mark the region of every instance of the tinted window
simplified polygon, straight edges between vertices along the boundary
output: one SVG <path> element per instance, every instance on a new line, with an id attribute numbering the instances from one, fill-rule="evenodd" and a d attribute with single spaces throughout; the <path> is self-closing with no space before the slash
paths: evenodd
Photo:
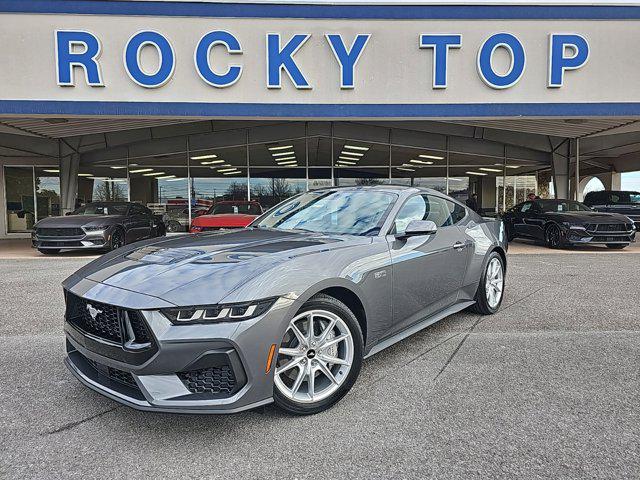
<path id="1" fill-rule="evenodd" d="M 585 205 L 579 202 L 574 201 L 562 200 L 557 201 L 555 200 L 545 200 L 537 202 L 543 212 L 562 212 L 591 211 L 591 209 Z"/>
<path id="2" fill-rule="evenodd" d="M 275 207 L 269 212 L 257 223 L 252 224 L 253 227 L 274 228 L 286 230 L 293 230 L 297 229 L 330 234 L 376 235 L 389 211 L 398 198 L 396 194 L 378 191 L 364 190 L 321 190 L 308 192 L 292 198 Z"/>
<path id="3" fill-rule="evenodd" d="M 133 215 L 148 215 L 149 213 L 145 207 L 141 205 L 137 204 L 133 204 L 131 207 L 131 212 L 129 212 Z"/>
<path id="4" fill-rule="evenodd" d="M 453 224 L 456 224 L 462 220 L 466 215 L 466 209 L 462 206 L 454 202 L 446 201 L 447 206 L 448 206 L 452 221 Z"/>
<path id="5" fill-rule="evenodd" d="M 531 202 L 527 202 L 523 204 L 522 205 L 520 211 L 521 212 L 523 213 L 528 211 L 531 210 L 532 206 L 532 204 Z"/>
<path id="6" fill-rule="evenodd" d="M 406 229 L 409 223 L 414 220 L 432 220 L 438 228 L 452 224 L 452 218 L 449 204 L 453 203 L 436 196 L 430 195 L 412 196 L 403 206 L 397 214 L 394 224 L 396 233 L 403 233 Z"/>
<path id="7" fill-rule="evenodd" d="M 207 214 L 235 214 L 260 215 L 261 211 L 260 207 L 256 204 L 252 203 L 219 203 L 211 208 Z"/>

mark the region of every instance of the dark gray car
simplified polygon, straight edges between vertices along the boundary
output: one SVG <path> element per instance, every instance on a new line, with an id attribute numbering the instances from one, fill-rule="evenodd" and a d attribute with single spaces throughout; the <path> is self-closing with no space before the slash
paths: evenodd
<path id="1" fill-rule="evenodd" d="M 112 250 L 134 242 L 164 235 L 164 224 L 146 207 L 140 204 L 129 202 L 93 202 L 85 205 L 63 217 L 48 217 L 36 223 L 32 235 L 32 246 L 44 254 L 54 254 L 63 249 L 68 250 Z"/>
<path id="2" fill-rule="evenodd" d="M 274 402 L 289 412 L 305 414 L 323 411 L 345 395 L 357 379 L 362 360 L 449 315 L 469 307 L 482 314 L 496 313 L 503 298 L 507 245 L 502 221 L 484 219 L 453 199 L 431 190 L 390 186 L 327 188 L 292 197 L 259 217 L 248 228 L 227 233 L 207 233 L 145 242 L 116 250 L 88 264 L 65 281 L 67 365 L 81 382 L 106 396 L 138 409 L 175 412 L 230 413 Z"/>

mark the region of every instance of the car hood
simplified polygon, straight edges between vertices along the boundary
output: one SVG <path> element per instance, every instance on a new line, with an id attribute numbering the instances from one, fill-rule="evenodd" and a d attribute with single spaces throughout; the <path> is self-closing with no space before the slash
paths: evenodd
<path id="1" fill-rule="evenodd" d="M 78 227 L 91 224 L 100 225 L 109 225 L 118 221 L 123 216 L 117 215 L 67 215 L 69 216 L 52 217 L 48 217 L 37 222 L 34 227 L 58 228 L 67 227 Z"/>
<path id="2" fill-rule="evenodd" d="M 370 237 L 344 236 L 333 236 L 309 233 L 266 229 L 245 229 L 230 233 L 189 235 L 145 242 L 142 246 L 129 246 L 98 259 L 84 267 L 65 282 L 66 288 L 83 279 L 109 286 L 159 298 L 176 305 L 215 304 L 246 282 L 300 255 L 325 254 L 328 260 L 335 249 L 364 245 L 372 242 Z M 256 291 L 256 298 L 260 298 L 260 293 Z"/>
<path id="3" fill-rule="evenodd" d="M 599 212 L 551 212 L 547 214 L 549 218 L 554 218 L 560 221 L 565 221 L 575 223 L 600 223 L 604 224 L 617 223 L 628 223 L 629 221 L 628 217 L 620 214 Z"/>
<path id="4" fill-rule="evenodd" d="M 640 204 L 613 204 L 611 205 L 600 205 L 593 207 L 595 209 L 600 212 L 617 213 L 628 215 L 640 215 Z"/>

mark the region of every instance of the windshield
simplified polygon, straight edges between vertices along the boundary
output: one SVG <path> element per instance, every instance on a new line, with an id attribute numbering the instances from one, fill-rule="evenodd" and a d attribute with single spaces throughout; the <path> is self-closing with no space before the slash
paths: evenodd
<path id="1" fill-rule="evenodd" d="M 609 196 L 609 203 L 614 204 L 640 204 L 640 192 L 620 191 L 622 192 L 612 192 Z"/>
<path id="2" fill-rule="evenodd" d="M 260 207 L 254 203 L 220 203 L 215 205 L 207 212 L 209 215 L 224 214 L 235 214 L 256 215 L 254 216 L 260 215 L 261 211 Z"/>
<path id="3" fill-rule="evenodd" d="M 378 233 L 386 216 L 398 197 L 391 193 L 367 190 L 338 190 L 324 191 L 308 192 L 293 198 L 276 207 L 257 223 L 251 226 L 261 228 L 274 228 L 286 230 L 293 230 L 298 229 L 321 233 L 330 234 L 373 235 Z"/>
<path id="4" fill-rule="evenodd" d="M 582 212 L 591 211 L 591 208 L 579 202 L 573 201 L 556 201 L 551 200 L 547 201 L 539 201 L 539 204 L 543 212 Z"/>
<path id="5" fill-rule="evenodd" d="M 90 203 L 86 205 L 75 210 L 72 214 L 75 215 L 127 215 L 128 205 L 124 204 L 108 204 Z"/>

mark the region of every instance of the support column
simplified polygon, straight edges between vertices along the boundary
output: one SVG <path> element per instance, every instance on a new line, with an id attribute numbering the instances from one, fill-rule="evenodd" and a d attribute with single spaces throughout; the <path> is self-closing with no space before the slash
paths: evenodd
<path id="1" fill-rule="evenodd" d="M 570 142 L 567 140 L 556 148 L 552 153 L 552 163 L 555 197 L 557 199 L 569 199 L 570 163 Z"/>
<path id="2" fill-rule="evenodd" d="M 611 190 L 622 190 L 621 181 L 621 173 L 613 171 L 610 173 L 611 179 Z"/>
<path id="3" fill-rule="evenodd" d="M 80 156 L 74 153 L 61 158 L 59 167 L 60 171 L 61 210 L 62 215 L 75 210 L 75 206 L 77 194 L 77 184 L 80 160 Z"/>

